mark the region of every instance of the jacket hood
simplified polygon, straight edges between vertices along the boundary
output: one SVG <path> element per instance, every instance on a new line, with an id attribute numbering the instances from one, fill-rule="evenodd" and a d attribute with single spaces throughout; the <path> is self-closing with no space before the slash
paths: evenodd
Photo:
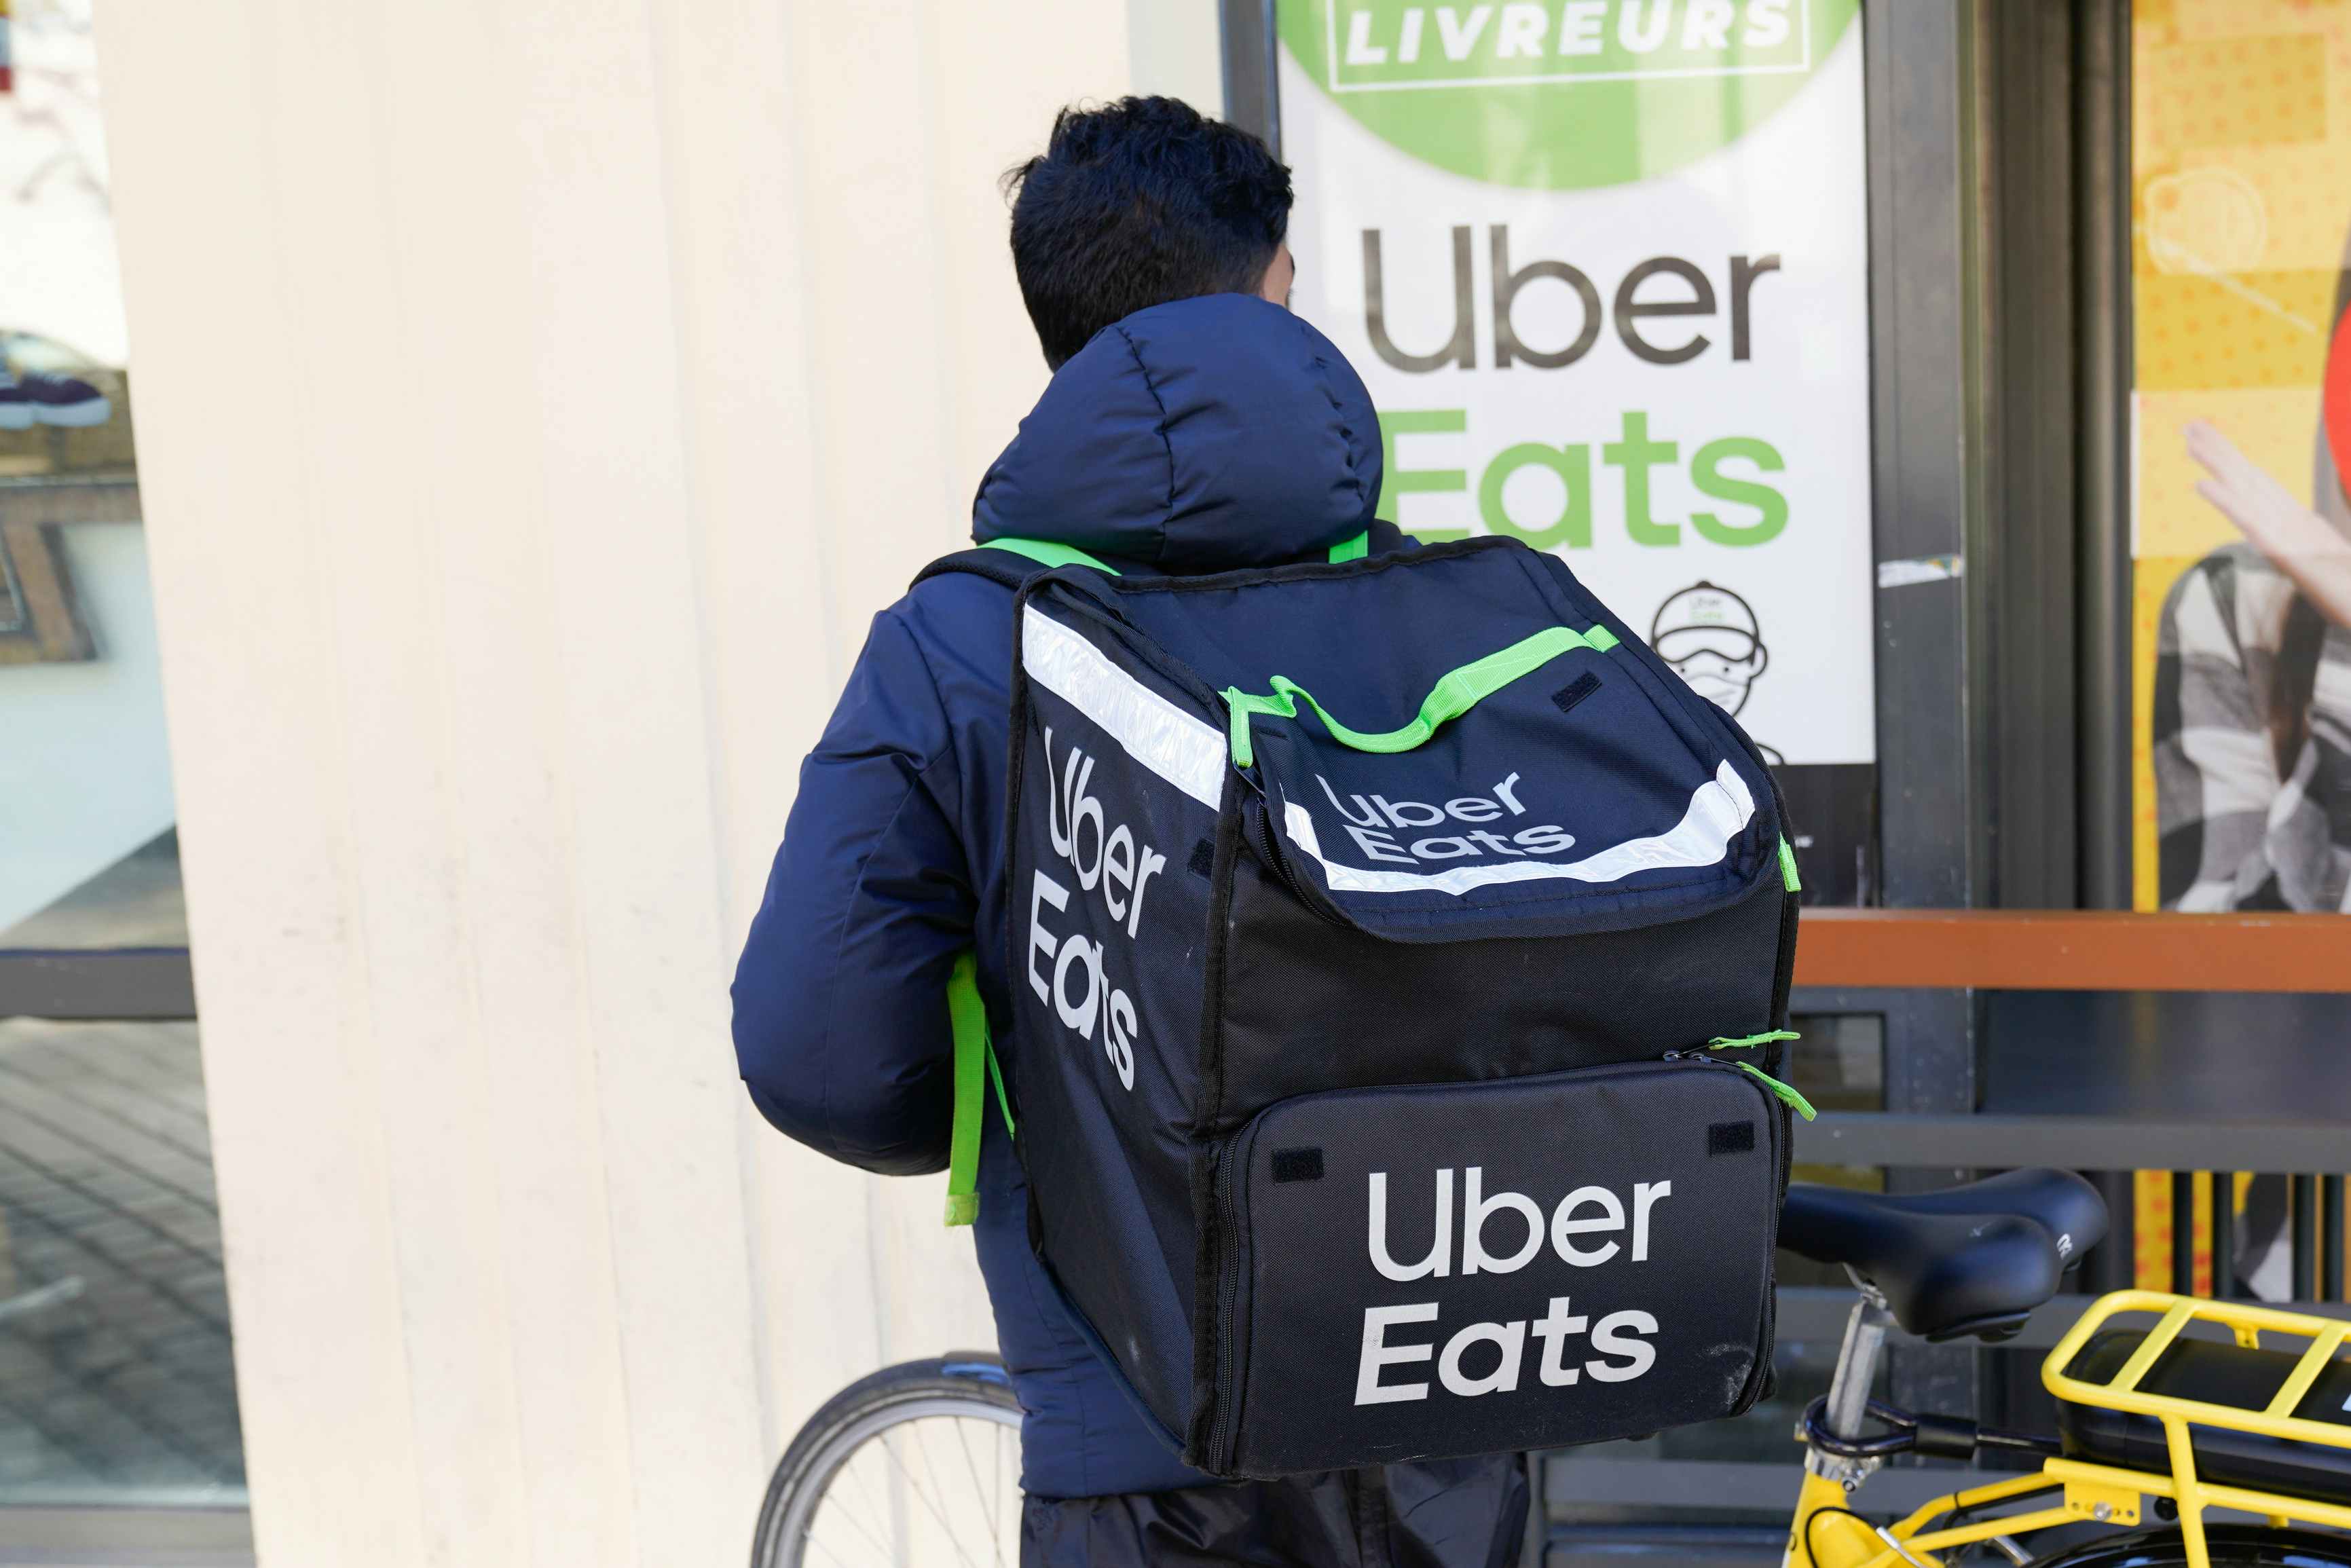
<path id="1" fill-rule="evenodd" d="M 1370 395 L 1340 351 L 1315 329 L 1283 308 L 1249 295 L 1222 294 L 1180 300 L 1141 310 L 1103 329 L 1062 366 L 981 484 L 974 503 L 974 541 L 1010 537 L 1046 539 L 1176 572 L 1198 572 L 1309 559 L 1367 528 L 1381 489 L 1383 449 Z"/>

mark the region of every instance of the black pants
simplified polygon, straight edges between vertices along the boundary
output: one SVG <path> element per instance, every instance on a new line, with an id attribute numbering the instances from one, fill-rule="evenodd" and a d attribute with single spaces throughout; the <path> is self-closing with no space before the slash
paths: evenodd
<path id="1" fill-rule="evenodd" d="M 1029 1499 L 1023 1507 L 1022 1568 L 1173 1568 L 1237 1563 L 1266 1568 L 1509 1568 L 1520 1555 L 1530 1499 L 1523 1459 L 1512 1455 L 1332 1472 L 1280 1481 L 1249 1481 L 1164 1492 L 1071 1500 Z"/>

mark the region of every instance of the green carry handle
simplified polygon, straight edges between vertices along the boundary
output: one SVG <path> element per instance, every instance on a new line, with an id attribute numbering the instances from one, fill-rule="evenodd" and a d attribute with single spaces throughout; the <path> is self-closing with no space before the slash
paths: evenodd
<path id="1" fill-rule="evenodd" d="M 976 956 L 968 951 L 957 957 L 946 991 L 954 1041 L 954 1093 L 948 1184 L 945 1222 L 949 1228 L 974 1223 L 978 1210 L 977 1182 L 984 1110 L 983 1078 L 992 1084 L 1008 1136 L 1015 1136 L 1015 1124 L 989 1033 L 985 1007 L 976 984 Z"/>
<path id="2" fill-rule="evenodd" d="M 1259 714 L 1295 720 L 1299 698 L 1312 708 L 1332 737 L 1349 747 L 1368 753 L 1391 754 L 1412 750 L 1427 742 L 1443 724 L 1468 713 L 1476 704 L 1558 657 L 1579 649 L 1605 653 L 1620 642 L 1606 627 L 1595 626 L 1585 632 L 1564 627 L 1552 627 L 1444 674 L 1432 688 L 1410 723 L 1387 732 L 1365 733 L 1348 727 L 1332 716 L 1312 695 L 1284 675 L 1270 680 L 1273 695 L 1260 695 L 1228 687 L 1222 695 L 1228 706 L 1230 753 L 1235 766 L 1247 768 L 1255 763 L 1249 720 Z"/>

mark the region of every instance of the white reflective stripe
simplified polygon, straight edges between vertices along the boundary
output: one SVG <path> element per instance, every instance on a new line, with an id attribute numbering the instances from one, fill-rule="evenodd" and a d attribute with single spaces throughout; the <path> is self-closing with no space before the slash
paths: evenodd
<path id="1" fill-rule="evenodd" d="M 1665 834 L 1622 842 L 1575 862 L 1562 862 L 1528 858 L 1477 866 L 1458 866 L 1436 873 L 1374 870 L 1333 863 L 1322 856 L 1311 813 L 1296 801 L 1284 800 L 1286 835 L 1322 866 L 1332 892 L 1375 893 L 1438 892 L 1458 895 L 1485 885 L 1562 878 L 1589 883 L 1611 883 L 1645 870 L 1711 865 L 1723 860 L 1729 841 L 1751 821 L 1755 809 L 1751 793 L 1727 762 L 1721 765 L 1714 780 L 1698 786 L 1681 821 Z"/>
<path id="2" fill-rule="evenodd" d="M 1029 606 L 1024 612 L 1021 662 L 1028 677 L 1070 704 L 1108 734 L 1135 761 L 1213 810 L 1220 809 L 1227 756 L 1227 740 L 1213 726 L 1180 708 L 1126 673 L 1081 636 Z"/>

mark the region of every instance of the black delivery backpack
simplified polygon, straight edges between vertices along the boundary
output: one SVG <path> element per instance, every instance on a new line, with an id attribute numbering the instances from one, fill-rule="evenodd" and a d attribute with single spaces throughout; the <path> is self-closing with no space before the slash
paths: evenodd
<path id="1" fill-rule="evenodd" d="M 1754 746 L 1550 557 L 1500 538 L 1397 553 L 1190 577 L 1123 575 L 1067 547 L 1007 539 L 935 563 L 1017 585 L 1008 921 L 1017 1077 L 997 1083 L 1028 1179 L 1031 1244 L 1098 1350 L 1186 1462 L 1220 1477 L 1262 1477 L 1619 1438 L 1744 1412 L 1767 1386 L 1773 1336 L 1773 1251 L 1797 1094 L 1777 1080 L 1796 935 L 1797 880 L 1773 781 Z M 967 1195 L 980 1112 L 977 999 L 959 998 L 956 1182 Z"/>

